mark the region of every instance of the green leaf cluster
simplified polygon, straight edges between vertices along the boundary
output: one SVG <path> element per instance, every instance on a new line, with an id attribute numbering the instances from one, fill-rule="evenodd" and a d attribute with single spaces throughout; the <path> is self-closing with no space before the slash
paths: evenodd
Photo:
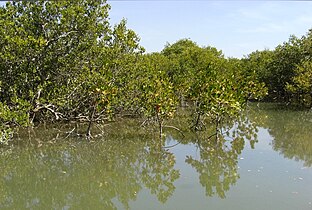
<path id="1" fill-rule="evenodd" d="M 109 24 L 109 12 L 110 6 L 103 0 L 41 1 L 18 1 L 8 2 L 6 6 L 0 9 L 0 88 L 0 118 L 3 124 L 1 133 L 7 138 L 6 127 L 13 127 L 10 125 L 28 126 L 45 121 L 83 121 L 91 123 L 95 121 L 111 120 L 118 114 L 136 115 L 143 116 L 158 123 L 161 136 L 165 120 L 173 117 L 179 105 L 192 105 L 196 117 L 195 123 L 197 128 L 201 116 L 208 117 L 218 125 L 223 118 L 237 115 L 248 99 L 255 99 L 265 95 L 266 89 L 258 80 L 254 71 L 247 71 L 241 60 L 225 58 L 222 52 L 212 47 L 201 47 L 191 40 L 185 39 L 180 40 L 173 44 L 167 44 L 161 53 L 144 54 L 144 48 L 140 46 L 138 35 L 132 30 L 127 28 L 125 19 L 113 26 Z M 86 134 L 90 134 L 89 127 Z"/>
<path id="2" fill-rule="evenodd" d="M 194 121 L 192 127 L 196 130 L 201 129 L 203 124 L 199 118 L 207 116 L 218 125 L 224 118 L 236 116 L 241 110 L 245 104 L 249 99 L 257 99 L 262 97 L 267 93 L 263 83 L 258 82 L 255 72 L 251 71 L 246 71 L 241 60 L 236 59 L 225 58 L 222 53 L 215 48 L 211 47 L 200 47 L 192 41 L 183 39 L 171 45 L 169 43 L 162 52 L 165 55 L 173 62 L 173 66 L 168 73 L 170 79 L 174 85 L 176 93 L 183 104 L 183 100 L 194 102 Z"/>
<path id="3" fill-rule="evenodd" d="M 294 104 L 310 107 L 312 103 L 310 83 L 311 79 L 310 68 L 311 70 L 312 46 L 312 32 L 310 28 L 307 34 L 301 37 L 291 36 L 288 41 L 279 45 L 273 50 L 256 51 L 250 54 L 244 59 L 243 58 L 245 68 L 249 71 L 255 71 L 258 80 L 265 83 L 265 84 L 268 89 L 268 96 L 265 98 L 270 101 L 275 101 L 290 102 Z"/>

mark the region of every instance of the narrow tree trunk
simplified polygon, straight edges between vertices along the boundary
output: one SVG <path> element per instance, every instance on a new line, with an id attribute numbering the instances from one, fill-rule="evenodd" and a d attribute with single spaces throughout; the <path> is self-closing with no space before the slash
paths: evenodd
<path id="1" fill-rule="evenodd" d="M 163 131 L 162 121 L 159 116 L 159 112 L 157 110 L 156 115 L 159 127 L 159 133 L 160 141 L 162 139 L 162 135 Z"/>
<path id="2" fill-rule="evenodd" d="M 218 130 L 219 124 L 219 120 L 220 122 L 219 116 L 217 113 L 216 118 L 216 125 L 215 129 L 216 135 L 216 139 L 218 139 L 219 129 Z"/>
<path id="3" fill-rule="evenodd" d="M 199 127 L 200 119 L 201 115 L 199 111 L 197 114 L 197 118 L 195 124 L 195 131 L 199 130 L 198 125 Z"/>
<path id="4" fill-rule="evenodd" d="M 93 107 L 93 109 L 90 115 L 90 117 L 88 127 L 86 133 L 87 138 L 90 139 L 92 137 L 91 134 L 91 128 L 95 112 L 96 108 L 96 102 Z"/>

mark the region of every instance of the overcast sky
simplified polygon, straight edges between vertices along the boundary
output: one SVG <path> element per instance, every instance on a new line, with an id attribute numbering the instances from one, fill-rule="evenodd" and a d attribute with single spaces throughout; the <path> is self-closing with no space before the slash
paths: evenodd
<path id="1" fill-rule="evenodd" d="M 232 0 L 222 1 L 215 1 L 207 0 L 195 1 L 177 0 L 171 1 L 161 0 L 163 1 L 151 0 L 145 1 L 139 0 L 135 1 L 125 0 L 107 0 L 111 7 L 110 16 L 112 24 L 119 22 L 122 18 L 126 18 L 128 22 L 128 27 L 134 30 L 141 37 L 141 45 L 149 52 L 161 51 L 167 42 L 172 43 L 183 38 L 189 38 L 201 46 L 213 46 L 222 51 L 226 56 L 233 57 L 242 57 L 256 50 L 271 49 L 288 40 L 290 35 L 300 36 L 305 35 L 312 26 L 312 2 L 308 1 L 236 1 Z M 5 2 L 0 2 L 1 6 Z"/>
<path id="2" fill-rule="evenodd" d="M 127 19 L 129 28 L 133 29 L 141 38 L 141 43 L 149 53 L 162 50 L 166 42 L 173 43 L 178 40 L 184 38 L 189 38 L 201 46 L 213 46 L 222 51 L 226 56 L 235 57 L 241 57 L 256 50 L 261 50 L 266 48 L 271 49 L 288 40 L 289 36 L 293 34 L 297 36 L 305 35 L 312 26 L 312 2 L 306 1 L 213 1 L 206 0 L 198 1 L 157 1 L 153 0 L 145 1 L 132 1 L 126 0 L 122 1 L 110 0 L 108 2 L 111 6 L 110 16 L 112 24 L 120 21 L 123 17 Z"/>

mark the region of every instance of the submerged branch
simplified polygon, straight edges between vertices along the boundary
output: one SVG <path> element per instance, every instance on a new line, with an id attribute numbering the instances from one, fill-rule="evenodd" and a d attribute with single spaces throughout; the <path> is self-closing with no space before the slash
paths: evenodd
<path id="1" fill-rule="evenodd" d="M 184 137 L 185 137 L 184 133 L 178 128 L 174 126 L 163 125 L 162 127 L 165 128 L 172 128 L 176 130 Z"/>
<path id="2" fill-rule="evenodd" d="M 180 142 L 179 142 L 175 144 L 170 146 L 162 147 L 164 149 L 172 148 L 180 144 Z"/>

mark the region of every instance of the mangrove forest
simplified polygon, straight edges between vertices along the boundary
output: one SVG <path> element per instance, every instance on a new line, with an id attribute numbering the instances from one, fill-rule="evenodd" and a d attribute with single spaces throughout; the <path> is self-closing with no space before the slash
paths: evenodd
<path id="1" fill-rule="evenodd" d="M 128 28 L 126 20 L 114 25 L 109 22 L 110 5 L 105 1 L 91 0 L 85 1 L 13 1 L 0 8 L 1 23 L 0 34 L 0 144 L 8 144 L 14 137 L 19 128 L 32 127 L 45 123 L 59 123 L 74 122 L 87 124 L 85 131 L 79 134 L 91 140 L 93 125 L 116 121 L 122 118 L 139 118 L 144 120 L 141 126 L 153 123 L 162 137 L 164 126 L 183 132 L 177 127 L 166 123 L 170 119 L 175 118 L 178 108 L 188 107 L 190 118 L 188 128 L 194 131 L 204 130 L 206 122 L 215 124 L 215 136 L 219 133 L 222 122 L 237 117 L 245 107 L 248 101 L 276 101 L 299 106 L 312 107 L 312 66 L 311 62 L 312 48 L 312 31 L 299 38 L 292 36 L 273 50 L 256 51 L 241 59 L 225 57 L 220 50 L 210 46 L 199 46 L 190 39 L 182 39 L 172 44 L 168 43 L 160 53 L 146 53 L 138 35 L 132 30 Z"/>

